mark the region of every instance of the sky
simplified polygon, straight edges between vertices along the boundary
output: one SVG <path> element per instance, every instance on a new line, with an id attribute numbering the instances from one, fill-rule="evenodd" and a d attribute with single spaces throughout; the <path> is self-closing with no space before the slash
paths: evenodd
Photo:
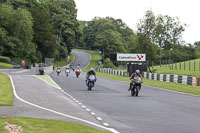
<path id="1" fill-rule="evenodd" d="M 168 15 L 172 17 L 176 17 L 177 16 L 181 22 L 186 24 L 189 26 L 185 27 L 185 30 L 182 35 L 183 35 L 182 39 L 187 43 L 191 43 L 192 44 L 197 41 L 200 41 L 200 0 L 75 0 L 76 6 L 78 10 L 78 14 L 77 19 L 79 20 L 83 20 L 87 21 L 91 20 L 95 17 L 108 17 L 106 16 L 112 17 L 116 19 L 122 19 L 122 21 L 126 23 L 128 27 L 136 31 L 136 25 L 139 21 L 141 19 L 144 17 L 146 11 L 150 9 L 154 12 L 155 15 L 161 14 L 164 15 Z"/>

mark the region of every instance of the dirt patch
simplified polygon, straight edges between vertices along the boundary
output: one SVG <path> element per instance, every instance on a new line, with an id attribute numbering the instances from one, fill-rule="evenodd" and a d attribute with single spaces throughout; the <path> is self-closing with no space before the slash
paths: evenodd
<path id="1" fill-rule="evenodd" d="M 11 133 L 21 133 L 23 130 L 24 129 L 20 126 L 14 125 L 16 124 L 11 124 L 7 122 L 4 123 L 6 124 L 5 129 L 6 129 Z"/>

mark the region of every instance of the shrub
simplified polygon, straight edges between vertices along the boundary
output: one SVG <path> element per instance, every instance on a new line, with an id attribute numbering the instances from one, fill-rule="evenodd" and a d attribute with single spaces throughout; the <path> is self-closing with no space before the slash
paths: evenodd
<path id="1" fill-rule="evenodd" d="M 9 57 L 1 56 L 0 57 L 0 62 L 6 63 L 10 63 L 10 58 Z"/>
<path id="2" fill-rule="evenodd" d="M 112 62 L 109 58 L 106 58 L 104 61 L 104 68 L 113 68 L 114 66 Z"/>

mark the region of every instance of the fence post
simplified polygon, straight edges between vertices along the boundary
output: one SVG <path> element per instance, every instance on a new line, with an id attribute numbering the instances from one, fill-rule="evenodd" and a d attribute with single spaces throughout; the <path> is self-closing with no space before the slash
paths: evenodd
<path id="1" fill-rule="evenodd" d="M 189 62 L 189 72 L 190 70 L 190 60 Z"/>
<path id="2" fill-rule="evenodd" d="M 194 62 L 194 72 L 195 70 L 195 66 L 196 64 L 194 60 Z"/>
<path id="3" fill-rule="evenodd" d="M 177 62 L 175 65 L 175 70 L 177 70 Z"/>
<path id="4" fill-rule="evenodd" d="M 200 70 L 200 60 L 199 62 L 199 72 Z"/>
<path id="5" fill-rule="evenodd" d="M 185 69 L 185 60 L 184 62 L 184 71 Z"/>
<path id="6" fill-rule="evenodd" d="M 181 62 L 179 63 L 180 65 L 180 67 L 179 65 L 181 71 Z"/>

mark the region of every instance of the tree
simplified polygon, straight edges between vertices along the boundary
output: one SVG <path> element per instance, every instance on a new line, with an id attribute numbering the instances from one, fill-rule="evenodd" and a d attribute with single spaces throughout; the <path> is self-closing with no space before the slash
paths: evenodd
<path id="1" fill-rule="evenodd" d="M 33 25 L 32 21 L 32 17 L 30 13 L 25 9 L 18 8 L 17 10 L 14 10 L 12 6 L 6 4 L 2 4 L 1 6 L 0 4 L 0 27 L 5 30 L 0 31 L 3 32 L 5 36 L 6 40 L 5 42 L 4 40 L 4 50 L 2 53 L 7 56 L 13 57 L 30 58 L 34 56 L 35 54 L 35 45 L 36 44 L 32 43 L 33 35 L 33 31 L 32 27 Z"/>
<path id="2" fill-rule="evenodd" d="M 106 57 L 110 57 L 111 54 L 116 54 L 118 52 L 125 52 L 125 48 L 124 48 L 120 34 L 116 31 L 111 31 L 113 30 L 110 29 L 106 30 L 100 33 L 96 36 L 96 38 L 95 42 L 93 46 L 99 49 L 104 51 L 104 56 Z"/>
<path id="3" fill-rule="evenodd" d="M 30 8 L 29 10 L 33 16 L 34 20 L 34 27 L 33 25 L 34 33 L 34 41 L 36 45 L 37 43 L 37 50 L 40 51 L 41 54 L 43 59 L 47 57 L 55 57 L 56 43 L 56 36 L 55 36 L 53 27 L 50 23 L 50 17 L 43 11 L 39 9 L 35 8 Z"/>
<path id="4" fill-rule="evenodd" d="M 115 40 L 117 40 L 117 42 L 120 42 L 120 46 L 118 50 L 115 51 L 120 52 L 125 52 L 130 51 L 130 48 L 135 47 L 135 42 L 136 36 L 130 28 L 120 19 L 115 19 L 110 17 L 102 18 L 96 17 L 91 21 L 83 23 L 84 28 L 83 29 L 83 41 L 86 46 L 93 49 L 97 48 L 102 49 L 102 48 L 100 45 L 100 42 L 105 44 L 107 38 L 108 39 L 108 43 L 113 41 L 108 37 L 113 35 L 115 36 Z M 107 55 L 111 53 L 106 53 L 106 56 L 109 56 Z M 117 47 L 118 47 L 118 45 L 114 46 Z M 107 35 L 107 36 L 105 35 L 106 33 Z M 108 51 L 108 50 L 109 49 L 105 50 Z M 109 33 L 110 35 L 107 34 Z M 113 33 L 115 34 L 110 34 Z M 113 53 L 115 52 L 110 52 Z M 105 36 L 106 38 L 104 38 Z M 102 42 L 101 40 L 102 38 Z M 117 36 L 119 37 L 116 37 Z M 117 38 L 119 39 L 116 39 Z"/>
<path id="5" fill-rule="evenodd" d="M 195 48 L 196 50 L 197 58 L 200 58 L 200 41 L 198 41 L 194 43 Z"/>
<path id="6" fill-rule="evenodd" d="M 146 43 L 142 44 L 144 48 L 148 46 L 144 46 L 145 45 L 155 44 L 155 45 L 159 46 L 160 50 L 160 62 L 162 57 L 166 55 L 161 56 L 161 51 L 163 50 L 160 49 L 168 50 L 169 50 L 177 45 L 181 44 L 181 41 L 182 33 L 184 30 L 184 28 L 185 24 L 181 24 L 181 23 L 176 16 L 174 18 L 167 15 L 161 15 L 155 16 L 153 12 L 150 10 L 148 11 L 147 11 L 143 19 L 142 18 L 138 24 L 137 23 L 138 29 L 138 33 L 140 37 L 145 38 L 145 40 L 149 40 L 147 41 L 142 41 Z M 149 43 L 147 43 L 148 41 Z"/>
<path id="7" fill-rule="evenodd" d="M 72 47 L 77 45 L 81 36 L 80 30 L 79 28 L 79 24 L 76 18 L 77 16 L 77 11 L 75 7 L 76 7 L 74 0 L 67 0 L 57 1 L 45 0 L 44 2 L 48 5 L 50 10 L 51 22 L 54 27 L 57 37 L 57 42 L 58 50 L 62 50 L 62 55 L 59 55 L 63 57 L 63 52 L 66 51 L 65 55 L 66 55 L 71 52 Z M 62 49 L 66 48 L 67 50 L 68 51 Z M 62 48 L 60 48 L 61 46 Z"/>
<path id="8" fill-rule="evenodd" d="M 155 39 L 154 37 L 155 35 L 155 22 L 156 18 L 154 14 L 150 9 L 149 11 L 147 11 L 143 19 L 141 19 L 139 23 L 137 25 L 137 32 L 138 42 L 137 49 L 138 49 L 137 51 L 141 53 L 146 53 L 147 57 L 147 60 L 156 60 L 156 54 L 157 50 L 155 44 L 153 43 Z"/>
<path id="9" fill-rule="evenodd" d="M 4 48 L 7 43 L 7 33 L 5 29 L 4 28 L 0 28 L 0 54 L 1 56 L 4 51 Z"/>

